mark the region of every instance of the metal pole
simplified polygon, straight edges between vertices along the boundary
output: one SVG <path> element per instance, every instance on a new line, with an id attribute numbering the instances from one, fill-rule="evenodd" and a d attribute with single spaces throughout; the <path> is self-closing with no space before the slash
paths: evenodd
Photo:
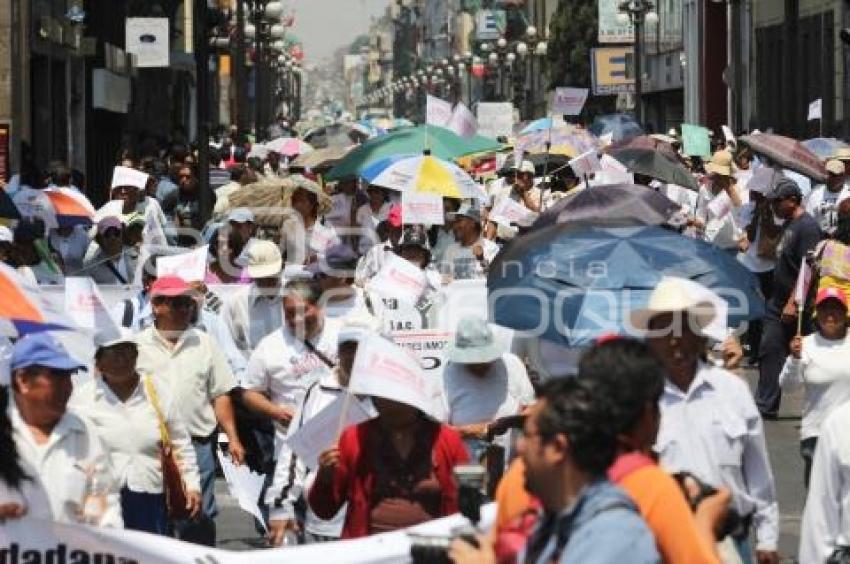
<path id="1" fill-rule="evenodd" d="M 635 72 L 635 112 L 638 123 L 643 127 L 643 116 L 641 100 L 642 82 L 641 58 L 642 46 L 641 42 L 642 38 L 642 23 L 643 14 L 639 14 L 633 19 L 635 34 L 634 64 Z"/>
<path id="2" fill-rule="evenodd" d="M 247 97 L 246 93 L 247 83 L 245 74 L 245 14 L 244 10 L 245 0 L 237 0 L 236 9 L 237 24 L 235 37 L 234 72 L 236 103 L 236 122 L 238 133 L 241 134 L 246 128 L 246 103 Z"/>
<path id="3" fill-rule="evenodd" d="M 207 5 L 205 1 L 198 1 L 194 3 L 195 57 L 197 81 L 196 96 L 196 119 L 197 125 L 196 140 L 198 147 L 199 212 L 201 224 L 206 223 L 212 213 L 213 197 L 209 184 L 209 160 L 208 156 L 209 138 L 209 65 L 208 36 L 206 27 L 207 17 Z"/>

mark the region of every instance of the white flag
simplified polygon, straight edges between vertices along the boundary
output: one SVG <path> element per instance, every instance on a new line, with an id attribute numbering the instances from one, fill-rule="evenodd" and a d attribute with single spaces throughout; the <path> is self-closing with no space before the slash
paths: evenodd
<path id="1" fill-rule="evenodd" d="M 448 124 L 448 128 L 455 132 L 458 135 L 462 137 L 472 137 L 477 133 L 478 127 L 477 121 L 473 113 L 460 101 L 455 107 Z"/>
<path id="2" fill-rule="evenodd" d="M 822 119 L 822 99 L 819 98 L 809 104 L 808 113 L 808 121 Z"/>
<path id="3" fill-rule="evenodd" d="M 426 99 L 426 123 L 429 125 L 434 125 L 442 127 L 446 127 L 452 117 L 452 106 L 449 102 L 433 96 L 428 95 Z"/>
<path id="4" fill-rule="evenodd" d="M 799 310 L 803 309 L 805 305 L 805 301 L 810 285 L 812 277 L 812 271 L 805 257 L 803 257 L 794 290 L 794 299 Z"/>

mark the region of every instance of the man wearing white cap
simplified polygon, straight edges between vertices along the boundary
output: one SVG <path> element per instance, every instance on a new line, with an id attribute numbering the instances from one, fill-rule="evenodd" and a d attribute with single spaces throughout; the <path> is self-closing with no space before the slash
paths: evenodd
<path id="1" fill-rule="evenodd" d="M 535 170 L 534 164 L 528 160 L 522 160 L 518 165 L 514 165 L 511 171 L 512 181 L 512 185 L 503 187 L 498 193 L 493 195 L 497 201 L 503 197 L 508 197 L 521 204 L 530 210 L 536 212 L 540 212 L 541 200 L 541 193 L 540 188 L 534 186 Z"/>
<path id="2" fill-rule="evenodd" d="M 701 359 L 706 347 L 704 332 L 715 320 L 717 309 L 711 302 L 703 301 L 682 279 L 663 278 L 651 295 L 647 308 L 631 312 L 632 327 L 643 333 L 667 372 L 667 381 L 660 401 L 661 421 L 655 448 L 662 466 L 669 472 L 689 472 L 708 485 L 726 487 L 731 489 L 734 508 L 742 518 L 742 526 L 731 535 L 744 562 L 753 561 L 749 541 L 750 527 L 755 529 L 758 563 L 776 563 L 779 522 L 774 481 L 766 447 L 762 420 L 746 382 L 728 371 L 705 363 Z"/>
<path id="3" fill-rule="evenodd" d="M 247 358 L 265 336 L 280 328 L 282 323 L 281 297 L 280 292 L 282 261 L 281 253 L 276 243 L 252 238 L 235 262 L 239 266 L 243 267 L 252 281 L 250 285 L 244 285 L 226 298 L 221 315 L 228 327 L 235 343 Z"/>
<path id="4" fill-rule="evenodd" d="M 826 161 L 826 168 L 828 175 L 826 183 L 813 189 L 804 202 L 805 211 L 818 221 L 822 231 L 826 235 L 834 235 L 837 226 L 838 214 L 838 204 L 850 196 L 850 189 L 845 185 L 846 173 L 845 163 L 836 159 Z"/>
<path id="5" fill-rule="evenodd" d="M 452 214 L 455 242 L 449 245 L 445 251 L 438 269 L 447 280 L 479 278 L 486 276 L 489 265 L 495 257 L 499 250 L 499 246 L 494 242 L 482 236 L 481 211 L 473 204 L 463 204 L 457 213 Z"/>
<path id="6" fill-rule="evenodd" d="M 148 174 L 135 169 L 123 166 L 115 166 L 113 173 L 110 196 L 112 200 L 123 200 L 122 214 L 140 213 L 145 219 L 145 229 L 144 236 L 146 242 L 165 244 L 164 237 L 164 227 L 166 223 L 166 219 L 159 202 L 155 199 L 146 197 L 145 189 L 149 178 Z"/>
<path id="7" fill-rule="evenodd" d="M 110 284 L 127 285 L 132 283 L 136 267 L 135 259 L 123 245 L 124 225 L 120 218 L 113 216 L 102 218 L 97 224 L 95 239 L 89 247 L 83 262 L 83 267 L 78 275 L 91 277 L 97 284 Z"/>
<path id="8" fill-rule="evenodd" d="M 379 324 L 373 317 L 356 316 L 345 320 L 338 334 L 339 363 L 331 372 L 327 372 L 307 388 L 304 399 L 300 402 L 286 436 L 290 436 L 317 414 L 343 394 L 348 384 L 359 342 L 376 331 Z M 299 499 L 304 496 L 315 479 L 316 468 L 307 468 L 303 460 L 298 457 L 285 442 L 276 464 L 273 482 L 266 495 L 266 501 L 270 508 L 270 545 L 276 546 L 280 545 L 288 531 L 297 532 L 303 527 L 296 519 L 295 506 Z M 309 543 L 337 539 L 341 535 L 346 509 L 345 505 L 331 520 L 323 520 L 316 516 L 308 506 L 303 531 Z"/>

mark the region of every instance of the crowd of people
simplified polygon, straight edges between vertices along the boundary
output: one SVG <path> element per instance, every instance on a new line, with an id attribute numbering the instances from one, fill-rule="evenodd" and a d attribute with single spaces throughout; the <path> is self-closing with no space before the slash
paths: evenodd
<path id="1" fill-rule="evenodd" d="M 707 289 L 690 280 L 663 276 L 648 301 L 629 313 L 636 336 L 607 335 L 582 348 L 513 333 L 488 321 L 486 309 L 443 326 L 448 289 L 466 284 L 481 288 L 502 248 L 523 234 L 524 227 L 494 216 L 493 210 L 508 199 L 533 218 L 572 193 L 596 188 L 604 175 L 574 175 L 568 167 L 550 175 L 525 157 L 482 184 L 479 199 L 443 198 L 443 223 L 433 226 L 406 220 L 399 192 L 352 177 L 329 184 L 311 170 L 290 168 L 290 158 L 271 150 L 256 158 L 250 145 L 229 137 L 208 149 L 210 169 L 198 171 L 196 154 L 185 145 L 117 162 L 105 203 L 86 221 L 70 221 L 48 196 L 49 189 L 69 189 L 85 200 L 102 192 L 59 163 L 45 173 L 26 161 L 4 189 L 21 216 L 0 226 L 0 255 L 5 273 L 31 290 L 88 277 L 97 285 L 133 288 L 127 297 L 108 305 L 111 322 L 92 330 L 91 358 L 73 358 L 54 331 L 22 332 L 0 342 L 6 367 L 0 371 L 0 520 L 30 518 L 141 530 L 214 547 L 217 539 L 215 485 L 219 448 L 236 465 L 246 464 L 267 477 L 260 500 L 271 546 L 327 542 L 398 530 L 459 512 L 455 466 L 478 462 L 487 468 L 486 492 L 499 504 L 496 524 L 474 544 L 457 538 L 448 551 L 453 562 L 555 562 L 778 563 L 780 526 L 776 490 L 764 429 L 777 418 L 783 391 L 804 388 L 800 447 L 808 496 L 802 520 L 798 561 L 818 564 L 850 548 L 850 407 L 850 342 L 847 337 L 850 245 L 850 151 L 840 150 L 824 163 L 829 178 L 823 185 L 782 169 L 744 146 L 720 142 L 706 161 L 675 154 L 700 186 L 697 192 L 644 174 L 632 174 L 633 183 L 671 198 L 678 208 L 664 227 L 709 242 L 739 260 L 759 283 L 766 313 L 737 335 L 731 326 L 722 340 L 706 327 L 726 320 Z M 357 397 L 372 418 L 339 429 L 335 441 L 312 461 L 297 453 L 291 437 L 346 397 L 353 378 L 384 378 L 411 353 L 396 343 L 390 365 L 366 375 L 359 349 L 368 341 L 430 330 L 450 335 L 438 369 L 422 366 L 430 386 L 415 397 L 389 384 Z M 196 276 L 162 272 L 162 260 L 206 248 L 202 273 Z M 243 205 L 246 193 L 276 190 L 282 197 L 274 215 L 263 205 Z M 215 200 L 210 220 L 201 216 L 199 175 L 205 175 Z M 753 394 L 736 368 L 758 368 L 758 386 Z M 813 277 L 801 294 L 799 282 L 809 270 Z"/>

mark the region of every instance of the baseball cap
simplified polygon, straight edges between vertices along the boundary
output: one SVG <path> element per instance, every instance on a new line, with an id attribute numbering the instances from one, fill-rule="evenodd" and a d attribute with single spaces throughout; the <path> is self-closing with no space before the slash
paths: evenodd
<path id="1" fill-rule="evenodd" d="M 838 300 L 844 307 L 846 310 L 848 307 L 847 298 L 845 293 L 841 289 L 834 287 L 825 287 L 820 289 L 819 289 L 816 295 L 815 304 L 818 305 L 827 300 L 832 299 Z"/>
<path id="2" fill-rule="evenodd" d="M 825 168 L 828 172 L 835 175 L 841 175 L 845 173 L 845 167 L 844 163 L 840 160 L 835 159 L 831 159 L 826 162 Z"/>
<path id="3" fill-rule="evenodd" d="M 397 246 L 400 248 L 412 246 L 415 247 L 419 247 L 425 250 L 430 250 L 430 246 L 428 240 L 428 238 L 426 234 L 416 229 L 405 230 Z"/>
<path id="4" fill-rule="evenodd" d="M 85 368 L 85 365 L 79 362 L 69 355 L 65 348 L 52 336 L 45 332 L 41 332 L 28 335 L 20 339 L 14 344 L 9 369 L 14 370 L 36 365 L 63 371 L 76 371 Z"/>
<path id="5" fill-rule="evenodd" d="M 122 230 L 124 224 L 121 219 L 115 216 L 108 216 L 100 220 L 97 224 L 97 234 L 100 235 L 106 232 L 108 229 L 113 228 L 120 230 Z"/>
<path id="6" fill-rule="evenodd" d="M 279 275 L 281 271 L 283 262 L 280 250 L 276 244 L 270 241 L 256 239 L 252 239 L 235 261 L 237 265 L 245 268 L 249 276 L 254 279 L 267 278 Z"/>
<path id="7" fill-rule="evenodd" d="M 533 163 L 529 160 L 522 160 L 517 167 L 516 164 L 513 168 L 516 172 L 521 173 L 526 173 L 535 174 L 535 168 Z"/>
<path id="8" fill-rule="evenodd" d="M 232 209 L 227 218 L 227 222 L 240 223 L 254 223 L 255 220 L 253 212 L 250 209 L 243 207 Z"/>
<path id="9" fill-rule="evenodd" d="M 473 220 L 479 223 L 481 222 L 481 214 L 479 209 L 470 204 L 463 204 L 457 212 L 451 213 L 450 216 L 453 219 L 460 217 L 465 217 Z"/>
<path id="10" fill-rule="evenodd" d="M 97 332 L 94 336 L 94 342 L 96 349 L 105 348 L 124 343 L 136 344 L 132 331 L 124 327 L 115 327 L 113 326 Z"/>
<path id="11" fill-rule="evenodd" d="M 179 276 L 168 275 L 157 278 L 153 283 L 150 289 L 150 294 L 151 298 L 159 296 L 166 297 L 175 297 L 189 294 L 192 291 L 190 285 Z"/>
<path id="12" fill-rule="evenodd" d="M 783 199 L 790 197 L 802 197 L 802 193 L 798 185 L 793 180 L 786 178 L 780 178 L 777 182 L 772 192 L 768 193 L 766 197 L 771 200 Z"/>

